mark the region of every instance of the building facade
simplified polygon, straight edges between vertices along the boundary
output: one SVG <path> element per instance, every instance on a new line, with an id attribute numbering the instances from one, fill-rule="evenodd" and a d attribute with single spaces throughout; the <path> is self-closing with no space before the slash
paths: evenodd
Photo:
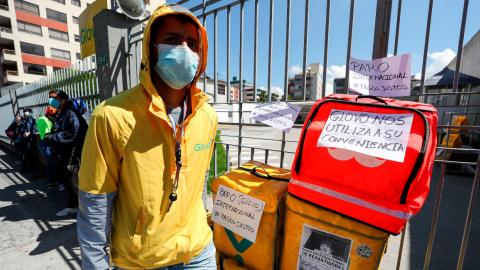
<path id="1" fill-rule="evenodd" d="M 1 62 L 0 83 L 1 87 L 18 83 L 27 84 L 37 80 L 44 76 L 52 73 L 59 69 L 64 68 L 80 60 L 80 48 L 79 17 L 86 7 L 95 0 L 0 0 L 0 56 Z M 146 17 L 160 4 L 164 4 L 166 0 L 151 0 L 147 7 Z M 105 0 L 111 8 L 113 0 Z"/>
<path id="2" fill-rule="evenodd" d="M 321 77 L 322 67 L 320 63 L 311 63 L 308 67 L 306 78 L 305 100 L 317 100 L 322 98 L 322 81 Z M 303 100 L 303 94 L 304 90 L 302 88 L 303 74 L 297 74 L 292 77 L 289 77 L 289 95 L 292 100 Z M 291 86 L 293 82 L 293 87 Z"/>

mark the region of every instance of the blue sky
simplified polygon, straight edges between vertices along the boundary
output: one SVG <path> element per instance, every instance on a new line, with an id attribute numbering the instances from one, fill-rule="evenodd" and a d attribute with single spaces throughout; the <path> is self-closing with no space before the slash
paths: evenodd
<path id="1" fill-rule="evenodd" d="M 427 77 L 439 71 L 455 57 L 457 51 L 464 0 L 434 0 L 427 66 Z M 417 74 L 421 72 L 429 0 L 403 0 L 398 54 L 412 53 L 412 74 Z M 331 84 L 334 77 L 343 77 L 346 62 L 349 10 L 350 0 L 331 0 L 331 8 L 327 82 Z M 375 18 L 376 0 L 356 0 L 351 56 L 360 59 L 371 59 Z M 284 86 L 287 0 L 274 0 L 272 76 L 272 91 L 283 91 Z M 291 0 L 290 50 L 288 66 L 291 76 L 299 72 L 303 62 L 305 7 L 305 0 Z M 310 0 L 310 7 L 307 64 L 319 62 L 323 64 L 326 0 Z M 268 87 L 268 60 L 270 0 L 259 0 L 257 87 Z M 254 22 L 255 0 L 249 0 L 244 7 L 244 25 L 243 78 L 253 82 L 254 64 Z M 227 66 L 227 13 L 224 9 L 217 14 L 217 69 L 219 79 L 227 80 L 226 74 Z M 231 32 L 230 77 L 239 76 L 240 5 L 231 8 Z M 480 28 L 480 17 L 474 12 L 480 10 L 480 1 L 470 1 L 464 40 L 465 45 Z M 211 14 L 207 19 L 207 29 L 210 49 L 207 70 L 208 76 L 214 77 L 214 18 Z M 394 0 L 393 5 L 389 49 L 389 54 L 393 54 L 398 0 Z M 235 0 L 225 0 L 206 8 L 208 11 L 225 5 Z M 202 0 L 191 0 L 183 5 L 190 8 L 202 3 Z M 179 1 L 167 0 L 167 3 Z M 194 13 L 199 16 L 200 11 Z"/>

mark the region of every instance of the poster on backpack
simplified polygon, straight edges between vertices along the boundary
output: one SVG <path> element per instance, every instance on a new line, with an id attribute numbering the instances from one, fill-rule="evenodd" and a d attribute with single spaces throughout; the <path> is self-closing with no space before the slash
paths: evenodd
<path id="1" fill-rule="evenodd" d="M 388 114 L 372 113 L 360 111 L 349 111 L 332 109 L 320 135 L 317 142 L 317 147 L 323 147 L 336 148 L 329 151 L 331 155 L 342 150 L 337 159 L 343 160 L 347 160 L 354 157 L 354 153 L 347 151 L 342 151 L 344 149 L 387 160 L 399 162 L 403 162 L 404 160 L 413 120 L 413 114 Z"/>
<path id="2" fill-rule="evenodd" d="M 347 270 L 353 240 L 312 227 L 306 224 L 304 224 L 297 266 L 297 270 Z"/>
<path id="3" fill-rule="evenodd" d="M 349 86 L 350 90 L 365 95 L 381 96 L 385 97 L 404 96 L 410 96 L 411 86 L 411 54 L 405 54 L 372 60 L 362 60 L 351 57 L 349 61 Z"/>

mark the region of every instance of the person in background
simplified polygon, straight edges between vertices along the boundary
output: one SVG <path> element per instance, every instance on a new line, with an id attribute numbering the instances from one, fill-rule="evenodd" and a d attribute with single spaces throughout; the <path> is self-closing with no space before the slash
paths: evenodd
<path id="1" fill-rule="evenodd" d="M 37 125 L 40 135 L 41 140 L 39 146 L 40 151 L 44 154 L 47 159 L 47 174 L 49 182 L 48 187 L 51 188 L 58 187 L 59 190 L 64 190 L 65 188 L 63 183 L 59 183 L 58 178 L 55 158 L 54 157 L 53 149 L 50 143 L 44 140 L 45 133 L 50 133 L 53 125 L 54 118 L 56 114 L 56 110 L 49 106 L 46 110 L 45 116 L 40 117 L 37 121 Z"/>
<path id="2" fill-rule="evenodd" d="M 26 107 L 23 109 L 24 117 L 18 116 L 11 124 L 8 129 L 11 130 L 16 130 L 17 137 L 14 141 L 14 145 L 15 147 L 21 163 L 21 173 L 29 172 L 35 171 L 35 162 L 33 159 L 33 135 L 38 132 L 36 122 L 32 115 L 33 111 L 30 107 Z"/>
<path id="3" fill-rule="evenodd" d="M 57 114 L 53 122 L 53 126 L 50 133 L 45 133 L 44 140 L 52 145 L 54 152 L 59 179 L 63 180 L 69 196 L 69 201 L 66 208 L 55 215 L 62 216 L 78 212 L 78 173 L 80 166 L 80 160 L 85 137 L 88 126 L 84 118 L 75 110 L 70 107 L 67 102 L 69 97 L 64 91 L 58 90 L 51 90 L 49 93 L 49 105 L 53 108 L 57 110 Z"/>

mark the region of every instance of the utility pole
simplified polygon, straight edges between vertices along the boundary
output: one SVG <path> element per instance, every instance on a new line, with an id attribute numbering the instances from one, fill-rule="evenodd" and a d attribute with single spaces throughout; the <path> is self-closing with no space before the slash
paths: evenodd
<path id="1" fill-rule="evenodd" d="M 388 46 L 390 27 L 391 16 L 392 6 L 392 0 L 377 0 L 374 37 L 373 43 L 372 60 L 380 58 L 387 57 L 388 50 Z"/>

